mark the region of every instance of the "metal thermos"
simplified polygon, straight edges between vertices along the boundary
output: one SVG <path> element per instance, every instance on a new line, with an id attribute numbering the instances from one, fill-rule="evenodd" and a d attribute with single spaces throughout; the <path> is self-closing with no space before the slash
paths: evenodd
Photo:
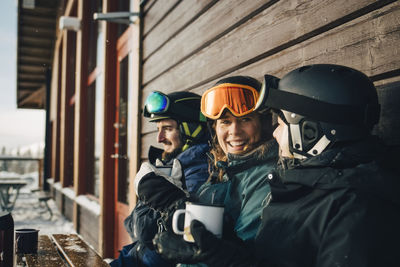
<path id="1" fill-rule="evenodd" d="M 14 222 L 11 213 L 2 211 L 0 214 L 0 267 L 12 267 L 14 263 Z"/>

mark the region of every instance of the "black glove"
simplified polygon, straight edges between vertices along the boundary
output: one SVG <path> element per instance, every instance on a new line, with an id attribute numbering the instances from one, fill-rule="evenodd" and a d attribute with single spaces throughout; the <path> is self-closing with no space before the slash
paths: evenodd
<path id="1" fill-rule="evenodd" d="M 238 267 L 243 266 L 257 266 L 252 256 L 251 252 L 247 250 L 243 242 L 240 243 L 223 240 L 218 238 L 206 229 L 202 223 L 194 219 L 191 224 L 191 233 L 196 241 L 192 243 L 184 241 L 182 236 L 176 235 L 170 232 L 166 232 L 158 233 L 153 240 L 153 243 L 158 253 L 162 255 L 166 259 L 181 263 L 204 263 L 211 267 L 216 266 L 234 266 Z"/>
<path id="2" fill-rule="evenodd" d="M 177 187 L 161 176 L 156 175 L 155 173 L 151 172 L 144 177 L 138 185 L 138 196 L 140 200 L 147 204 L 151 207 L 161 212 L 165 211 L 177 201 L 181 199 L 186 198 L 184 191 Z"/>
<path id="3" fill-rule="evenodd" d="M 182 169 L 179 160 L 174 160 L 170 175 L 166 175 L 155 166 L 147 162 L 142 163 L 140 169 L 135 178 L 135 188 L 139 199 L 151 207 L 161 212 L 171 206 L 176 201 L 186 197 L 186 193 L 182 188 L 182 184 L 181 180 L 182 176 Z"/>

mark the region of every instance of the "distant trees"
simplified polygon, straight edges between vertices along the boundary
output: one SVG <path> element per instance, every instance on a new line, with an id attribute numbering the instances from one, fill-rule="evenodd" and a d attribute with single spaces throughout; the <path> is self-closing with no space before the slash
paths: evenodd
<path id="1" fill-rule="evenodd" d="M 0 164 L 0 171 L 7 171 L 8 169 L 8 161 L 1 161 Z M 2 156 L 6 156 L 7 154 L 6 147 L 3 146 L 1 149 L 0 155 Z"/>
<path id="2" fill-rule="evenodd" d="M 23 174 L 24 172 L 24 168 L 25 162 L 19 161 L 11 161 L 10 167 L 11 171 L 19 174 Z M 16 153 L 16 157 L 19 157 L 20 155 L 20 149 L 18 148 Z"/>
<path id="3" fill-rule="evenodd" d="M 11 172 L 22 174 L 34 172 L 38 172 L 38 162 L 35 160 L 1 160 L 0 158 L 0 171 Z M 37 155 L 33 155 L 31 149 L 27 149 L 22 153 L 20 149 L 18 148 L 11 153 L 10 151 L 7 151 L 6 147 L 2 146 L 0 150 L 0 156 L 7 157 L 7 156 L 12 157 L 42 157 L 43 153 L 40 151 Z"/>
<path id="4" fill-rule="evenodd" d="M 28 173 L 35 172 L 38 170 L 38 165 L 36 161 L 25 161 L 26 165 L 25 163 L 24 169 L 24 173 Z M 31 150 L 28 150 L 25 154 L 24 152 L 24 156 L 28 157 L 32 157 L 32 153 Z"/>

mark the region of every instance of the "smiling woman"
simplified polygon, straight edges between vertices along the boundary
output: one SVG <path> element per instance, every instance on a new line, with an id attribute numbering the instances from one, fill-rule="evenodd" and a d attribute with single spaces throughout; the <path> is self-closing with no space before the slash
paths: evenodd
<path id="1" fill-rule="evenodd" d="M 253 150 L 261 138 L 261 122 L 260 117 L 257 113 L 253 113 L 240 117 L 235 117 L 229 110 L 216 121 L 215 125 L 215 129 L 218 142 L 225 154 L 231 153 L 232 154 L 242 154 L 247 152 Z"/>
<path id="2" fill-rule="evenodd" d="M 197 195 L 198 201 L 204 204 L 213 204 L 225 206 L 224 225 L 224 238 L 233 239 L 243 247 L 242 241 L 250 241 L 254 239 L 261 222 L 261 216 L 263 208 L 268 202 L 270 191 L 267 175 L 274 169 L 278 158 L 278 152 L 277 143 L 272 140 L 272 116 L 268 109 L 260 111 L 254 111 L 261 85 L 256 79 L 246 76 L 233 76 L 221 80 L 203 94 L 201 110 L 205 116 L 211 119 L 213 134 L 212 145 L 213 165 L 214 169 L 210 179 L 199 190 Z M 196 244 L 191 248 L 187 242 L 181 242 L 166 232 L 156 237 L 155 241 L 159 252 L 165 257 L 183 262 L 206 262 L 208 253 L 214 253 L 218 248 L 210 243 L 215 243 L 219 247 L 229 247 L 229 244 L 222 244 L 218 242 L 208 242 L 206 246 L 195 238 Z M 176 251 L 196 251 L 199 247 L 201 252 L 183 255 Z M 199 235 L 208 235 L 204 230 L 200 230 Z M 192 222 L 192 234 L 195 226 Z M 203 229 L 200 222 L 199 229 Z M 232 249 L 231 253 L 236 254 Z M 217 266 L 227 266 L 222 264 Z"/>
<path id="3" fill-rule="evenodd" d="M 222 182 L 225 170 L 217 166 L 223 162 L 228 163 L 228 155 L 241 155 L 248 154 L 265 143 L 272 138 L 272 117 L 268 110 L 254 111 L 261 85 L 256 79 L 246 76 L 231 76 L 223 79 L 217 82 L 215 86 L 205 92 L 202 97 L 202 101 L 201 110 L 205 116 L 212 120 L 212 128 L 214 131 L 212 152 L 214 159 L 214 166 L 217 170 L 218 174 L 218 180 Z M 214 97 L 210 98 L 211 92 Z M 215 112 L 210 113 L 211 109 Z"/>
<path id="4" fill-rule="evenodd" d="M 206 91 L 202 98 L 202 111 L 205 116 L 214 118 L 213 125 L 213 140 L 211 152 L 214 158 L 213 163 L 215 171 L 211 179 L 199 191 L 200 200 L 207 203 L 224 204 L 228 219 L 233 226 L 233 233 L 243 240 L 253 240 L 260 221 L 262 207 L 270 191 L 266 176 L 275 166 L 278 154 L 276 142 L 272 138 L 272 116 L 268 109 L 254 111 L 255 105 L 257 101 L 251 101 L 251 94 L 257 100 L 261 85 L 256 79 L 248 76 L 231 76 L 218 81 L 214 87 Z M 214 91 L 219 98 L 215 101 L 206 101 L 208 93 Z M 215 115 L 209 116 L 208 110 L 215 110 Z M 212 107 L 216 103 L 219 107 Z"/>
<path id="5" fill-rule="evenodd" d="M 252 240 L 255 236 L 260 220 L 262 208 L 270 191 L 266 176 L 275 166 L 278 155 L 277 144 L 272 139 L 272 116 L 268 109 L 253 112 L 256 101 L 247 101 L 252 98 L 242 96 L 253 94 L 256 100 L 262 85 L 256 79 L 246 76 L 231 76 L 218 81 L 214 87 L 206 91 L 202 97 L 202 104 L 201 109 L 204 115 L 213 120 L 212 122 L 213 135 L 211 152 L 213 156 L 213 162 L 214 172 L 209 182 L 202 186 L 199 191 L 200 202 L 224 205 L 227 219 L 226 225 L 233 224 L 231 231 L 242 240 Z M 210 92 L 219 97 L 213 101 L 207 101 Z M 245 106 L 245 109 L 237 108 Z M 213 110 L 213 114 L 208 113 Z"/>

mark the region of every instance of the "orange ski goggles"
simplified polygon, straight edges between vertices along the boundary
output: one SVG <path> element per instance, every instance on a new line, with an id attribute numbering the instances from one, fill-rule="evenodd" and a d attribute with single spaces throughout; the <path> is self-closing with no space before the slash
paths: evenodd
<path id="1" fill-rule="evenodd" d="M 225 109 L 228 109 L 234 116 L 239 117 L 246 115 L 254 111 L 259 95 L 258 91 L 254 88 L 247 85 L 227 83 L 223 83 L 215 86 L 208 90 L 202 95 L 201 102 L 201 112 L 207 117 L 214 120 L 218 119 L 221 116 Z"/>

